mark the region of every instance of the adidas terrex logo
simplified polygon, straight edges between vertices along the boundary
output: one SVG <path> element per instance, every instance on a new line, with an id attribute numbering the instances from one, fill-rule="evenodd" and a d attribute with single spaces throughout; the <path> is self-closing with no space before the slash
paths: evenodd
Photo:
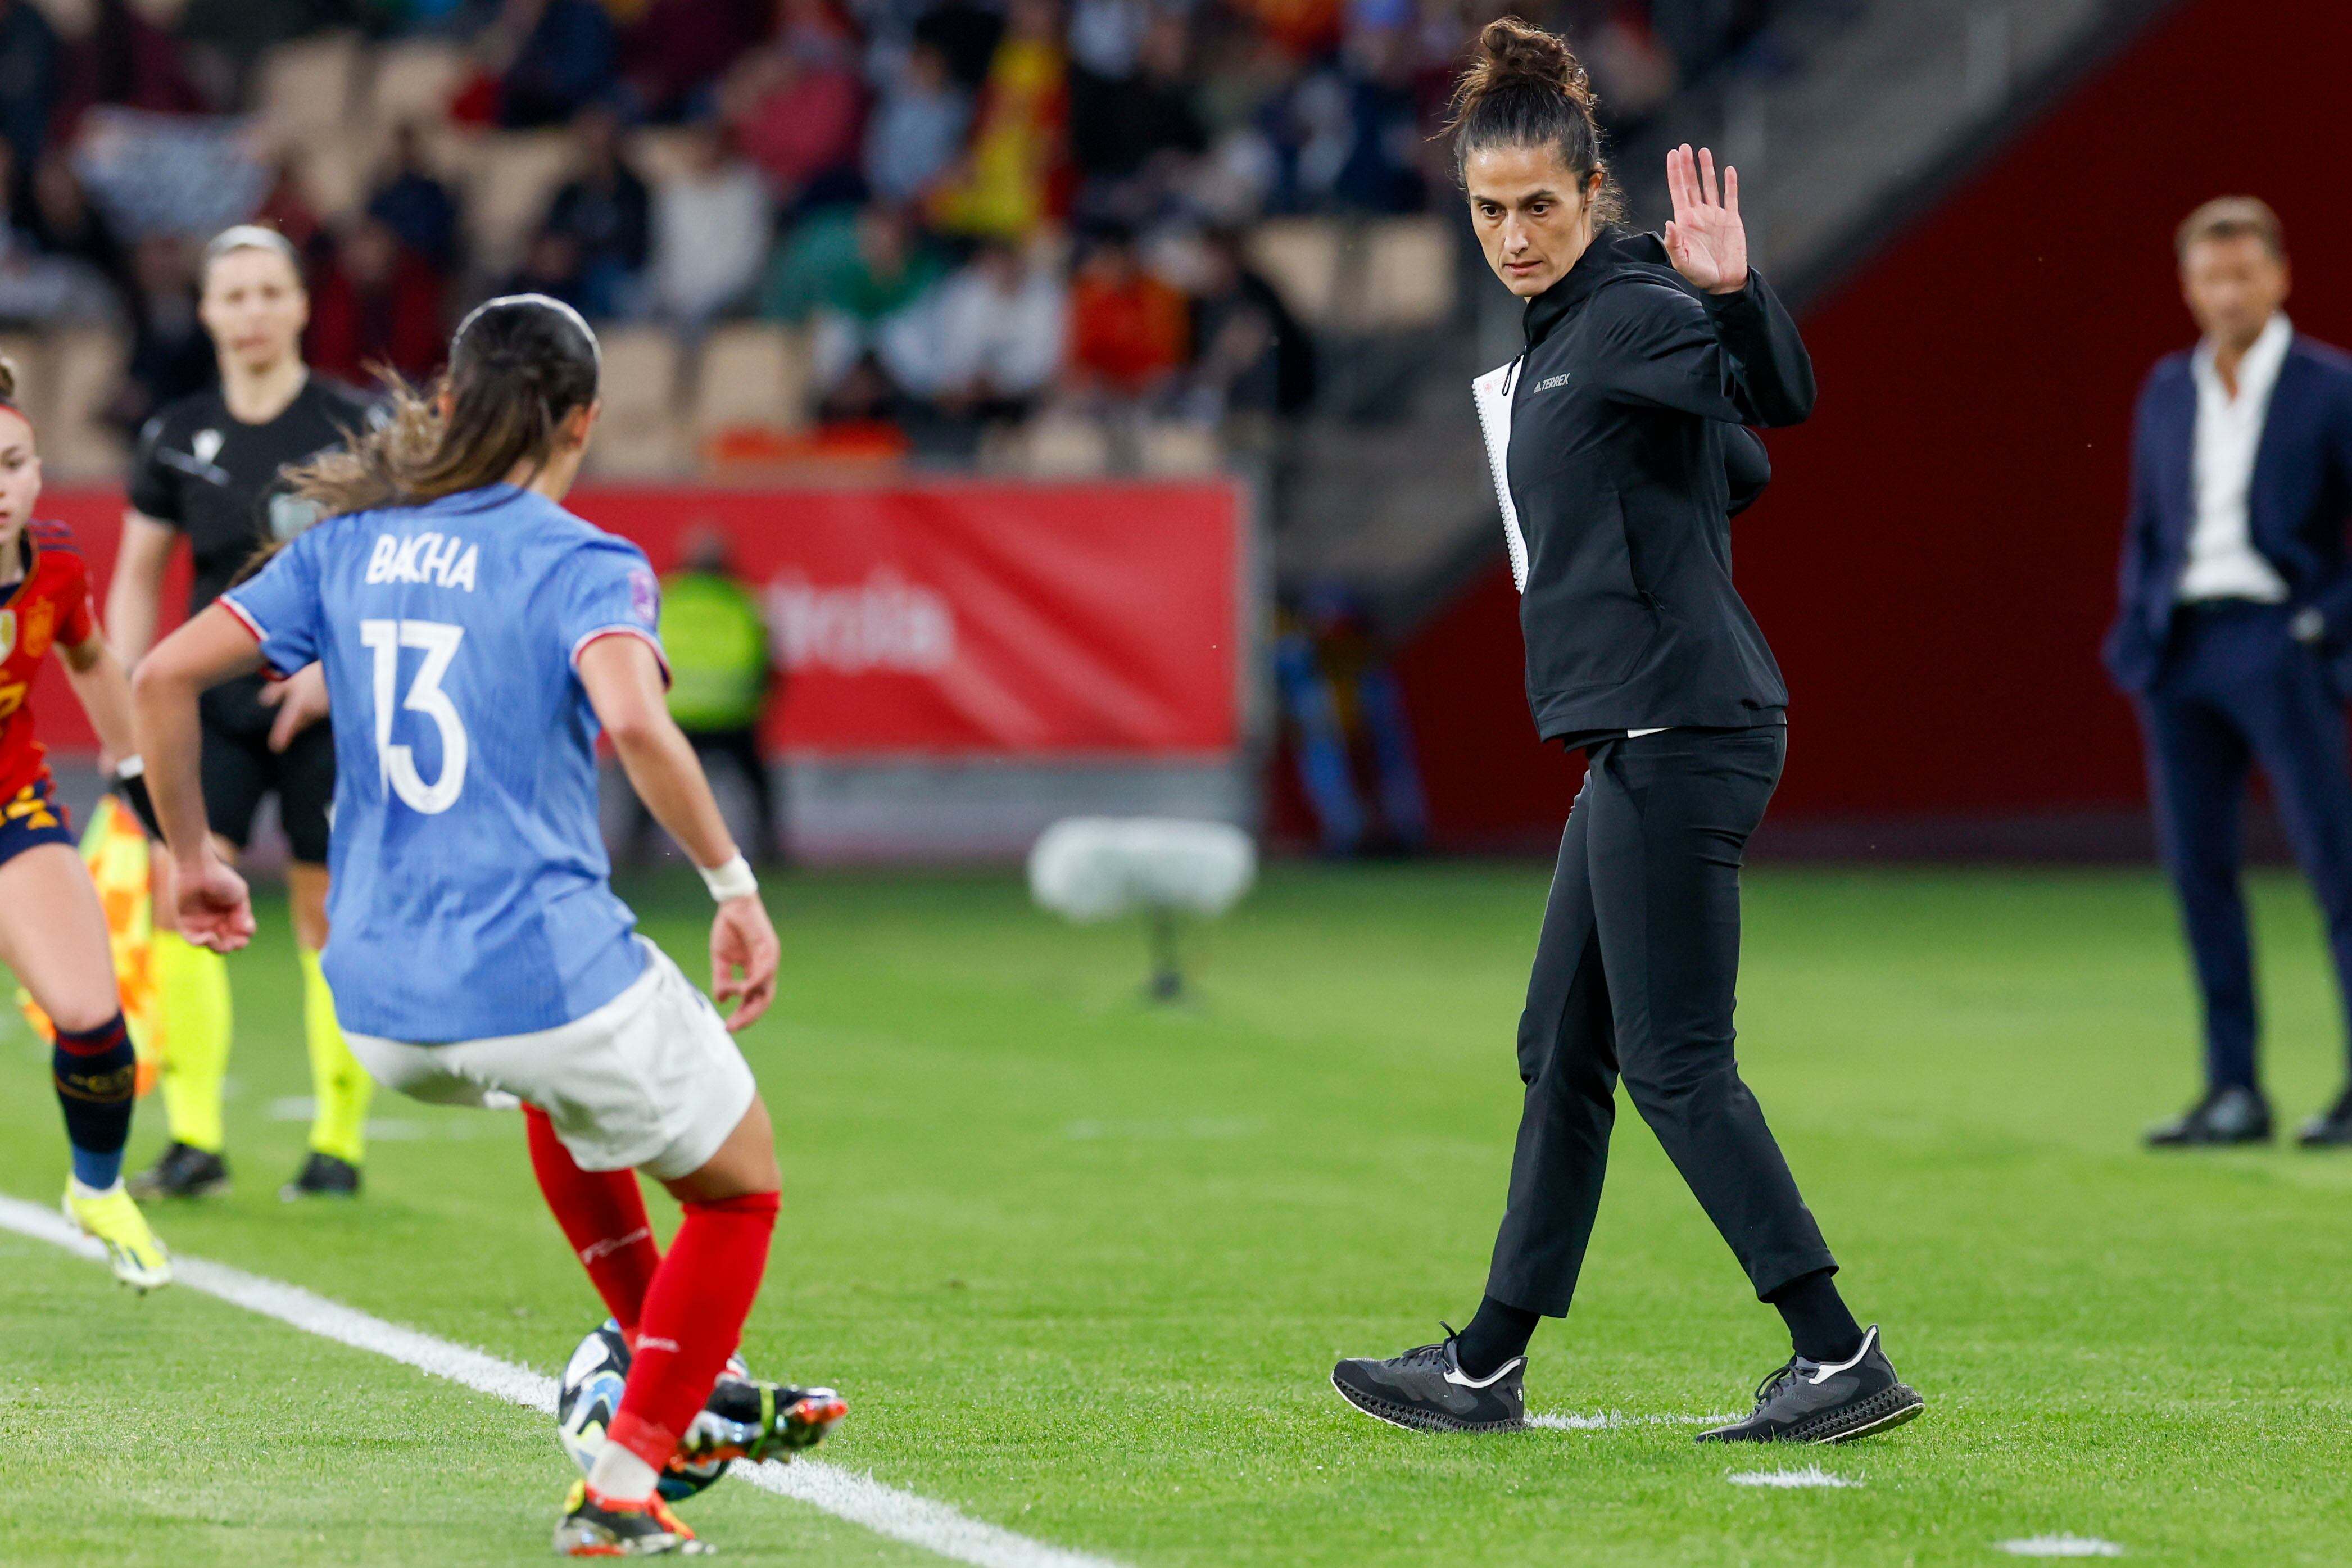
<path id="1" fill-rule="evenodd" d="M 1530 393 L 1538 393 L 1569 384 L 1572 379 L 1572 374 L 1564 373 L 1548 378 L 1528 389 Z"/>

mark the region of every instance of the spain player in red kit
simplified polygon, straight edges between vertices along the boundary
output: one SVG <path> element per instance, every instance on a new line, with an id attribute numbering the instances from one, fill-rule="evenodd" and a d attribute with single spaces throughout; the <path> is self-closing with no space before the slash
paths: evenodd
<path id="1" fill-rule="evenodd" d="M 86 565 L 62 524 L 30 521 L 42 480 L 32 426 L 16 405 L 15 367 L 0 358 L 0 955 L 53 1023 L 53 1081 L 64 1115 L 73 1165 L 63 1205 L 69 1218 L 106 1246 L 116 1276 L 142 1291 L 170 1282 L 171 1264 L 120 1177 L 135 1090 L 136 1065 L 121 1005 L 104 914 L 55 790 L 28 700 L 34 676 L 52 647 L 120 775 L 137 777 L 127 678 L 99 630 Z"/>

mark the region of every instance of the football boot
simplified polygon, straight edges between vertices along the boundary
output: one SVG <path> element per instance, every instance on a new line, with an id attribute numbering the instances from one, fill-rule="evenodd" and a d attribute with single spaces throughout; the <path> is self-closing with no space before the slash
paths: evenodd
<path id="1" fill-rule="evenodd" d="M 704 1542 L 656 1494 L 632 1503 L 606 1500 L 583 1481 L 574 1481 L 564 1502 L 566 1510 L 552 1536 L 556 1554 L 572 1557 L 709 1554 L 714 1549 Z"/>
<path id="2" fill-rule="evenodd" d="M 115 1278 L 142 1293 L 171 1283 L 173 1276 L 170 1257 L 123 1186 L 120 1182 L 106 1191 L 93 1194 L 70 1182 L 61 1205 L 65 1215 L 84 1233 L 103 1244 Z"/>

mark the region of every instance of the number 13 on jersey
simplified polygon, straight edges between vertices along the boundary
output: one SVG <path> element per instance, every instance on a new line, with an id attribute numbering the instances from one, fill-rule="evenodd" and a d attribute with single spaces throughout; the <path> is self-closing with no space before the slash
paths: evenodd
<path id="1" fill-rule="evenodd" d="M 418 620 L 363 619 L 361 623 L 361 643 L 372 650 L 375 738 L 382 780 L 402 802 L 421 814 L 438 815 L 454 806 L 462 793 L 468 757 L 467 735 L 461 718 L 441 684 L 462 642 L 465 628 L 455 625 Z M 419 774 L 412 747 L 392 742 L 401 648 L 421 649 L 425 658 L 400 707 L 430 719 L 438 731 L 442 757 L 439 776 L 429 784 Z"/>

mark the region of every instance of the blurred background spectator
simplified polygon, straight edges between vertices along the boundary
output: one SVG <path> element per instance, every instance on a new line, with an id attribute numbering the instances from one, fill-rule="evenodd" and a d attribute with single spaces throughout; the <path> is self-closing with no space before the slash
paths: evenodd
<path id="1" fill-rule="evenodd" d="M 708 114 L 714 106 L 714 85 L 730 64 L 761 37 L 768 7 L 757 0 L 651 0 L 624 34 L 621 101 L 634 119 L 654 123 L 670 123 Z"/>
<path id="2" fill-rule="evenodd" d="M 866 100 L 852 28 L 828 0 L 780 0 L 780 18 L 772 37 L 733 67 L 720 90 L 720 113 L 741 152 L 766 177 L 779 200 L 791 204 L 828 176 L 856 169 Z"/>
<path id="3" fill-rule="evenodd" d="M 214 347 L 197 317 L 195 293 L 195 247 L 187 237 L 157 231 L 141 237 L 133 249 L 130 312 L 132 332 L 126 374 L 107 412 L 124 430 L 135 430 L 155 409 L 210 385 L 217 374 Z"/>
<path id="4" fill-rule="evenodd" d="M 388 223 L 366 215 L 345 226 L 331 244 L 326 263 L 310 280 L 311 315 L 305 354 L 312 367 L 358 387 L 373 383 L 378 366 L 387 367 L 412 382 L 422 381 L 439 367 L 445 354 L 441 279 L 427 260 L 404 244 Z"/>
<path id="5" fill-rule="evenodd" d="M 25 326 L 105 321 L 115 309 L 115 297 L 107 273 L 70 247 L 75 236 L 54 231 L 41 203 L 38 183 L 19 180 L 11 144 L 0 141 L 0 321 Z M 103 255 L 111 237 L 91 221 L 82 225 L 82 238 L 98 242 Z M 69 226 L 80 216 L 71 210 L 71 196 L 66 196 L 67 209 L 57 216 Z"/>
<path id="6" fill-rule="evenodd" d="M 651 211 L 651 297 L 654 309 L 665 319 L 691 331 L 719 315 L 748 303 L 768 251 L 772 226 L 771 199 L 758 171 L 734 151 L 722 129 L 703 123 L 689 132 L 680 169 L 654 196 Z"/>
<path id="7" fill-rule="evenodd" d="M 497 121 L 503 126 L 520 129 L 560 123 L 612 92 L 616 83 L 616 40 L 611 15 L 594 0 L 505 0 L 488 37 L 489 57 L 505 62 L 498 76 Z"/>
<path id="8" fill-rule="evenodd" d="M 736 773 L 751 800 L 756 830 L 750 839 L 751 858 L 761 865 L 778 864 L 787 857 L 779 812 L 779 780 L 765 753 L 760 726 L 782 681 L 772 662 L 768 627 L 757 597 L 734 569 L 726 535 L 715 528 L 699 528 L 680 540 L 678 567 L 663 576 L 659 631 L 672 678 L 667 695 L 669 711 L 706 764 L 717 759 Z M 653 844 L 654 819 L 639 801 L 633 816 L 629 845 L 632 859 L 646 860 Z"/>
<path id="9" fill-rule="evenodd" d="M 848 417 L 880 417 L 907 378 L 903 371 L 922 351 L 914 342 L 925 333 L 920 308 L 946 268 L 937 254 L 919 241 L 912 220 L 900 209 L 877 202 L 856 217 L 855 254 L 845 264 L 834 268 L 814 313 L 813 349 L 818 384 L 831 402 L 854 380 L 856 390 L 844 400 Z"/>
<path id="10" fill-rule="evenodd" d="M 642 461 L 728 462 L 711 430 L 767 430 L 770 457 L 833 420 L 903 426 L 919 462 L 1020 462 L 1021 447 L 980 438 L 1035 419 L 1183 423 L 1243 463 L 1263 463 L 1318 405 L 1317 338 L 1332 333 L 1339 383 L 1361 387 L 1360 345 L 1331 303 L 1385 220 L 1412 223 L 1451 183 L 1434 130 L 1454 58 L 1484 13 L 1392 0 L 0 0 L 0 321 L 119 332 L 106 416 L 123 423 L 212 374 L 187 297 L 186 253 L 217 227 L 249 217 L 286 232 L 313 268 L 312 363 L 348 377 L 378 362 L 428 375 L 457 314 L 495 289 L 544 290 L 599 321 L 673 337 L 679 397 L 652 399 Z M 1547 0 L 1538 9 L 1580 37 L 1618 132 L 1754 36 L 1775 0 Z M 727 331 L 726 363 L 756 383 L 695 391 L 704 337 Z M 1446 277 L 1415 319 L 1431 329 L 1450 306 L 1453 247 L 1413 251 Z M 1321 226 L 1263 238 L 1268 217 Z"/>
<path id="11" fill-rule="evenodd" d="M 1036 406 L 1062 364 L 1068 293 L 1051 260 L 1033 258 L 1003 240 L 984 244 L 968 264 L 940 285 L 923 306 L 904 311 L 887 349 L 892 371 L 904 389 L 936 406 L 944 421 L 976 438 L 980 426 L 1024 419 Z"/>
<path id="12" fill-rule="evenodd" d="M 423 134 L 414 122 L 404 122 L 394 131 L 389 166 L 367 203 L 366 215 L 387 227 L 411 253 L 441 278 L 452 276 L 460 260 L 457 203 L 447 186 L 434 172 L 425 152 Z"/>
<path id="13" fill-rule="evenodd" d="M 955 80 L 946 51 L 935 42 L 917 40 L 886 88 L 867 129 L 864 154 L 865 175 L 875 195 L 888 202 L 906 203 L 925 196 L 960 154 L 971 113 L 971 94 Z"/>
<path id="14" fill-rule="evenodd" d="M 609 109 L 593 106 L 575 117 L 576 172 L 554 195 L 533 250 L 543 270 L 536 286 L 597 317 L 625 317 L 638 313 L 642 278 L 650 248 L 651 214 L 649 190 L 621 151 L 621 123 Z"/>
<path id="15" fill-rule="evenodd" d="M 36 167 L 48 131 L 58 77 L 60 45 L 56 31 L 40 10 L 26 0 L 0 0 L 0 137 L 6 141 L 17 170 Z"/>
<path id="16" fill-rule="evenodd" d="M 1132 231 L 1121 225 L 1105 224 L 1086 239 L 1071 292 L 1068 353 L 1064 374 L 1064 389 L 1072 400 L 1106 415 L 1130 415 L 1164 402 L 1187 356 L 1190 340 L 1187 300 L 1175 288 L 1145 268 Z"/>

